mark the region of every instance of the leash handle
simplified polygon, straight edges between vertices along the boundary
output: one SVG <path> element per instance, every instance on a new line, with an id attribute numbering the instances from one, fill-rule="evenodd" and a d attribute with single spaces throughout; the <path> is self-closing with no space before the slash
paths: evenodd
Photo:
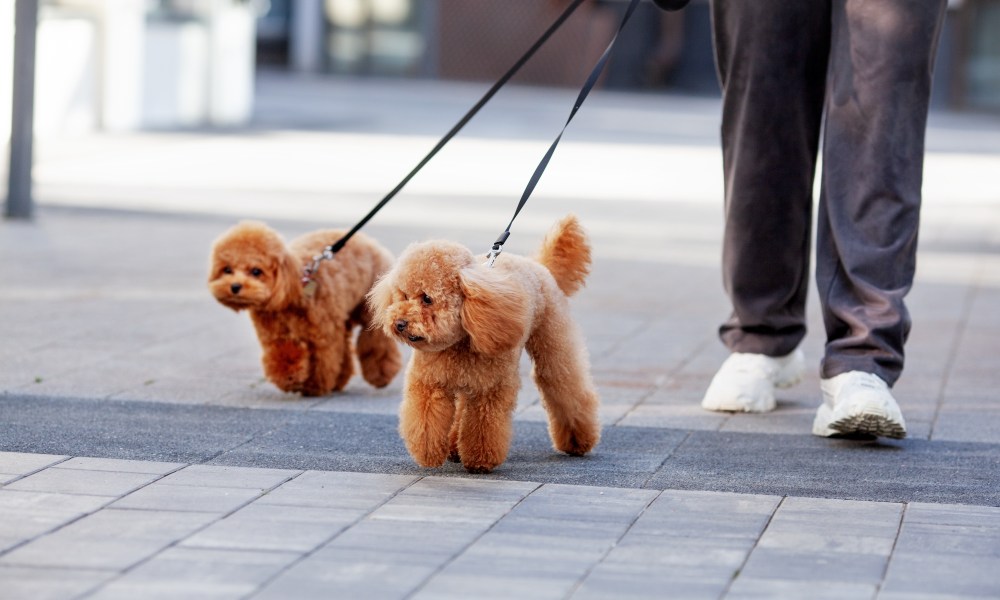
<path id="1" fill-rule="evenodd" d="M 354 226 L 338 240 L 326 248 L 323 253 L 315 257 L 312 266 L 305 269 L 302 279 L 304 287 L 313 281 L 313 276 L 321 261 L 331 258 L 394 197 L 405 187 L 408 183 L 496 94 L 531 58 L 565 22 L 585 0 L 572 0 L 565 10 L 509 69 L 493 85 L 483 96 L 437 143 L 432 149 L 419 163 Z"/>
<path id="2" fill-rule="evenodd" d="M 504 244 L 510 236 L 510 230 L 515 220 L 528 200 L 541 178 L 566 130 L 600 77 L 611 55 L 617 39 L 630 19 L 640 0 L 631 0 L 629 5 L 617 30 L 607 47 L 595 65 L 580 91 L 567 120 L 531 176 L 509 223 L 493 244 L 488 254 L 486 265 L 492 267 Z"/>

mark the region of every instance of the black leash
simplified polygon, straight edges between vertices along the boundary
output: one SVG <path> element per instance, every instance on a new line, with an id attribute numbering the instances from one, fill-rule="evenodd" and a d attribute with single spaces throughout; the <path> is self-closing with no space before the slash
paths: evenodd
<path id="1" fill-rule="evenodd" d="M 616 41 L 632 15 L 640 0 L 631 0 L 617 31 L 590 74 L 580 92 L 564 126 L 536 168 L 525 189 L 510 221 L 505 229 L 497 238 L 488 254 L 486 265 L 492 267 L 504 244 L 510 235 L 510 228 L 532 193 L 545 170 L 555 150 L 567 128 L 594 86 L 595 86 L 609 59 Z"/>
<path id="2" fill-rule="evenodd" d="M 314 276 L 322 260 L 332 259 L 335 254 L 394 197 L 402 190 L 405 186 L 485 105 L 528 61 L 563 24 L 585 0 L 574 0 L 539 38 L 457 123 L 440 140 L 424 158 L 361 220 L 337 241 L 323 250 L 322 254 L 315 256 L 310 266 L 305 267 L 301 281 L 308 296 L 315 291 L 316 283 Z"/>

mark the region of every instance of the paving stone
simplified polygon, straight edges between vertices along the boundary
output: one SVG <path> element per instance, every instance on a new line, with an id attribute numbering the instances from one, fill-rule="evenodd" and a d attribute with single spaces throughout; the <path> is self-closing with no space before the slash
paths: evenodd
<path id="1" fill-rule="evenodd" d="M 976 527 L 986 527 L 1000 531 L 1000 507 L 988 506 L 977 506 L 949 504 L 909 503 L 904 518 L 904 524 L 919 523 Z"/>
<path id="2" fill-rule="evenodd" d="M 400 554 L 389 551 L 360 551 L 356 549 L 324 548 L 283 572 L 260 591 L 254 598 L 281 600 L 292 598 L 317 598 L 328 597 L 332 594 L 342 598 L 393 599 L 404 598 L 438 569 L 438 560 L 411 553 Z"/>
<path id="3" fill-rule="evenodd" d="M 371 510 L 414 482 L 418 478 L 410 476 L 362 473 L 308 471 L 294 479 L 278 487 L 256 501 L 259 504 L 270 504 Z"/>
<path id="4" fill-rule="evenodd" d="M 901 531 L 896 548 L 896 553 L 919 552 L 958 554 L 969 554 L 984 557 L 1000 557 L 1000 530 L 995 528 L 924 524 L 920 523 L 905 523 Z"/>
<path id="5" fill-rule="evenodd" d="M 398 521 L 430 521 L 444 524 L 461 523 L 484 523 L 491 524 L 507 513 L 530 492 L 536 488 L 538 484 L 436 477 L 427 477 L 413 484 L 373 512 L 370 518 Z"/>
<path id="6" fill-rule="evenodd" d="M 0 490 L 0 512 L 4 517 L 5 522 L 2 531 L 3 536 L 19 543 L 45 533 L 87 514 L 97 510 L 109 502 L 111 498 L 96 496 L 72 495 L 41 492 Z"/>
<path id="7" fill-rule="evenodd" d="M 660 600 L 664 598 L 674 598 L 715 600 L 720 598 L 728 583 L 726 579 L 719 580 L 703 579 L 682 574 L 651 571 L 643 565 L 631 570 L 625 565 L 617 565 L 610 567 L 603 564 L 596 568 L 570 597 L 574 600 L 602 600 L 610 598 L 625 600 Z"/>
<path id="8" fill-rule="evenodd" d="M 191 465 L 171 474 L 159 481 L 159 484 L 216 487 L 241 488 L 267 490 L 283 483 L 303 472 L 296 470 L 268 469 L 240 467 L 241 468 L 213 465 Z"/>
<path id="9" fill-rule="evenodd" d="M 787 498 L 777 510 L 747 561 L 741 575 L 751 579 L 792 581 L 812 578 L 817 581 L 879 584 L 898 531 L 903 506 L 897 504 L 802 498 Z"/>
<path id="10" fill-rule="evenodd" d="M 186 539 L 182 542 L 182 546 L 270 551 L 308 552 L 315 549 L 361 517 L 365 513 L 360 510 L 261 504 L 253 503 Z"/>
<path id="11" fill-rule="evenodd" d="M 725 538 L 708 538 L 704 539 L 684 537 L 634 535 L 629 533 L 608 555 L 601 564 L 618 568 L 624 565 L 642 566 L 651 571 L 679 576 L 683 578 L 705 580 L 726 580 L 738 572 L 752 550 L 754 540 L 737 540 Z"/>
<path id="12" fill-rule="evenodd" d="M 560 531 L 557 527 L 544 533 L 529 533 L 513 532 L 508 529 L 500 531 L 495 527 L 489 530 L 470 547 L 464 553 L 456 562 L 454 568 L 461 569 L 481 561 L 520 561 L 528 564 L 554 562 L 568 563 L 590 566 L 602 560 L 615 544 L 623 530 L 606 527 L 575 527 L 567 531 Z"/>
<path id="13" fill-rule="evenodd" d="M 35 491 L 106 496 L 114 497 L 126 494 L 159 478 L 159 475 L 143 473 L 81 470 L 77 469 L 62 469 L 58 467 L 51 467 L 5 486 L 6 490 Z"/>
<path id="14" fill-rule="evenodd" d="M 43 537 L 16 548 L 0 558 L 0 565 L 28 566 L 46 570 L 66 568 L 77 569 L 93 569 L 117 571 L 124 570 L 155 554 L 172 543 L 172 540 L 128 539 L 97 538 L 93 539 L 60 536 L 58 532 L 49 536 Z"/>
<path id="15" fill-rule="evenodd" d="M 817 581 L 794 581 L 767 579 L 757 579 L 741 576 L 735 580 L 725 597 L 727 600 L 750 599 L 797 598 L 813 600 L 823 600 L 874 599 L 878 589 L 876 584 L 844 582 Z"/>
<path id="16" fill-rule="evenodd" d="M 882 595 L 901 597 L 915 597 L 919 595 L 938 595 L 955 598 L 1000 598 L 1000 555 L 980 556 L 964 552 L 958 553 L 942 553 L 927 549 L 919 551 L 894 553 L 882 584 Z"/>
<path id="17" fill-rule="evenodd" d="M 649 491 L 602 488 L 580 488 L 550 484 L 534 490 L 488 531 L 441 571 L 418 593 L 417 597 L 454 597 L 465 593 L 467 597 L 565 597 L 593 566 L 598 563 L 623 535 L 657 493 Z M 556 534 L 550 528 L 548 537 L 517 531 L 516 523 L 523 522 L 530 526 L 540 521 L 546 521 L 568 525 L 568 536 Z M 586 529 L 587 536 L 572 535 Z"/>
<path id="18" fill-rule="evenodd" d="M 577 578 L 577 570 L 563 571 L 554 569 L 548 570 L 540 566 L 531 569 L 491 570 L 488 563 L 476 565 L 481 569 L 473 572 L 449 570 L 433 576 L 412 598 L 417 599 L 447 599 L 462 600 L 470 598 L 485 599 L 549 599 L 564 598 L 573 588 Z"/>
<path id="19" fill-rule="evenodd" d="M 184 463 L 176 463 L 145 461 L 124 460 L 100 458 L 75 457 L 59 464 L 58 469 L 76 469 L 92 471 L 104 471 L 153 474 L 164 475 L 183 467 Z"/>
<path id="20" fill-rule="evenodd" d="M 157 482 L 127 495 L 112 504 L 113 508 L 172 511 L 187 511 L 221 513 L 228 513 L 257 498 L 263 493 L 260 489 L 237 487 L 207 487 L 183 485 L 169 485 Z"/>
<path id="21" fill-rule="evenodd" d="M 660 494 L 639 518 L 630 532 L 629 537 L 643 535 L 677 537 L 757 539 L 771 518 L 781 499 L 773 496 L 678 490 L 666 490 Z"/>
<path id="22" fill-rule="evenodd" d="M 0 452 L 0 473 L 15 475 L 23 475 L 37 471 L 61 462 L 70 457 L 61 455 L 37 454 L 14 452 Z"/>
<path id="23" fill-rule="evenodd" d="M 797 549 L 759 547 L 754 549 L 741 572 L 741 577 L 745 576 L 752 579 L 771 580 L 809 581 L 816 584 L 829 582 L 846 583 L 859 583 L 876 585 L 882 580 L 888 557 L 869 553 L 829 552 L 803 552 Z"/>
<path id="24" fill-rule="evenodd" d="M 90 495 L 63 494 L 50 492 L 22 491 L 3 489 L 0 493 L 0 513 L 7 515 L 36 513 L 42 514 L 74 516 L 92 512 L 105 505 L 109 502 L 108 498 Z"/>
<path id="25" fill-rule="evenodd" d="M 658 495 L 657 491 L 598 487 L 582 487 L 557 484 L 546 484 L 532 491 L 505 519 L 536 518 L 569 521 L 577 523 L 601 523 L 612 522 L 618 525 L 630 525 Z"/>
<path id="26" fill-rule="evenodd" d="M 148 511 L 105 509 L 80 519 L 53 533 L 36 539 L 0 557 L 0 564 L 42 567 L 86 568 L 123 570 L 188 536 L 217 518 L 215 514 L 186 512 Z"/>
<path id="27" fill-rule="evenodd" d="M 385 520 L 372 516 L 362 520 L 337 536 L 324 550 L 347 550 L 372 553 L 388 552 L 411 560 L 444 562 L 454 556 L 480 536 L 490 527 L 490 523 L 482 522 L 460 522 L 444 524 L 436 521 L 410 521 L 403 524 L 396 520 Z"/>
<path id="28" fill-rule="evenodd" d="M 852 501 L 787 498 L 775 514 L 757 547 L 769 549 L 795 550 L 804 553 L 826 554 L 840 552 L 855 554 L 889 555 L 895 543 L 902 509 L 902 505 L 883 503 L 865 503 Z"/>
<path id="29" fill-rule="evenodd" d="M 198 529 L 218 519 L 217 514 L 180 511 L 129 510 L 106 508 L 76 521 L 53 535 L 71 538 L 101 538 L 146 540 L 181 539 Z"/>
<path id="30" fill-rule="evenodd" d="M 131 600 L 138 598 L 150 599 L 201 598 L 244 598 L 251 594 L 260 586 L 300 557 L 298 553 L 272 552 L 255 552 L 175 547 L 166 550 L 100 589 L 89 597 L 104 600 L 120 599 Z"/>
<path id="31" fill-rule="evenodd" d="M 113 571 L 104 571 L 85 569 L 48 568 L 43 569 L 4 565 L 0 565 L 0 579 L 3 583 L 3 596 L 10 599 L 55 600 L 80 597 L 116 575 Z"/>

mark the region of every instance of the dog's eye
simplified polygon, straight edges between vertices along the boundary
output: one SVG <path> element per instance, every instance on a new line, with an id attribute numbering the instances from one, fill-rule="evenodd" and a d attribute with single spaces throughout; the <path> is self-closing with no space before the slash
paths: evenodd
<path id="1" fill-rule="evenodd" d="M 429 296 L 427 294 L 423 294 L 422 300 L 425 305 L 429 305 L 433 303 L 433 299 Z"/>
<path id="2" fill-rule="evenodd" d="M 225 274 L 231 274 L 233 273 L 233 269 L 229 266 L 225 266 L 224 268 L 223 266 L 222 272 Z"/>
<path id="3" fill-rule="evenodd" d="M 254 267 L 250 271 L 251 275 L 255 277 L 260 277 L 263 273 L 263 271 L 259 268 Z"/>

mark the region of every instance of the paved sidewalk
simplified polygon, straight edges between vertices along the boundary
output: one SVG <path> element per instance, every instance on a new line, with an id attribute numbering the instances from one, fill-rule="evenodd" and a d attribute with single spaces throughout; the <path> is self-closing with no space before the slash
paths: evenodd
<path id="1" fill-rule="evenodd" d="M 587 340 L 602 401 L 603 443 L 581 460 L 552 452 L 536 390 L 525 373 L 510 459 L 491 476 L 470 476 L 454 465 L 432 470 L 414 467 L 394 430 L 402 378 L 380 391 L 355 378 L 343 394 L 314 400 L 281 393 L 263 379 L 250 321 L 216 304 L 205 288 L 208 249 L 215 236 L 241 217 L 264 218 L 288 237 L 319 227 L 348 227 L 405 173 L 482 91 L 477 85 L 306 79 L 266 73 L 259 82 L 258 116 L 251 128 L 227 132 L 191 131 L 41 140 L 36 173 L 41 207 L 33 223 L 0 222 L 0 598 L 152 597 L 267 598 L 650 598 L 677 597 L 1000 598 L 1000 374 L 996 362 L 1000 325 L 1000 195 L 989 176 L 1000 171 L 1000 119 L 979 115 L 932 115 L 917 283 L 908 301 L 915 322 L 903 378 L 895 388 L 912 434 L 905 441 L 851 442 L 808 435 L 819 396 L 815 369 L 766 416 L 707 413 L 698 407 L 701 392 L 725 355 L 714 330 L 727 311 L 719 276 L 721 212 L 716 100 L 597 93 L 579 114 L 506 248 L 530 254 L 554 219 L 575 211 L 592 234 L 595 263 L 587 288 L 572 301 Z M 444 236 L 484 251 L 507 222 L 527 177 L 569 110 L 572 92 L 537 89 L 507 89 L 366 230 L 398 253 L 411 241 Z M 807 359 L 816 366 L 824 342 L 815 296 L 811 298 Z"/>
<path id="2" fill-rule="evenodd" d="M 995 597 L 996 542 L 1000 537 L 1000 509 L 946 504 L 903 504 L 672 490 L 665 491 L 494 481 L 490 479 L 221 467 L 0 452 L 5 487 L 0 491 L 0 506 L 10 527 L 2 541 L 15 540 L 0 560 L 4 597 L 173 598 L 644 598 L 787 597 L 834 598 Z"/>

